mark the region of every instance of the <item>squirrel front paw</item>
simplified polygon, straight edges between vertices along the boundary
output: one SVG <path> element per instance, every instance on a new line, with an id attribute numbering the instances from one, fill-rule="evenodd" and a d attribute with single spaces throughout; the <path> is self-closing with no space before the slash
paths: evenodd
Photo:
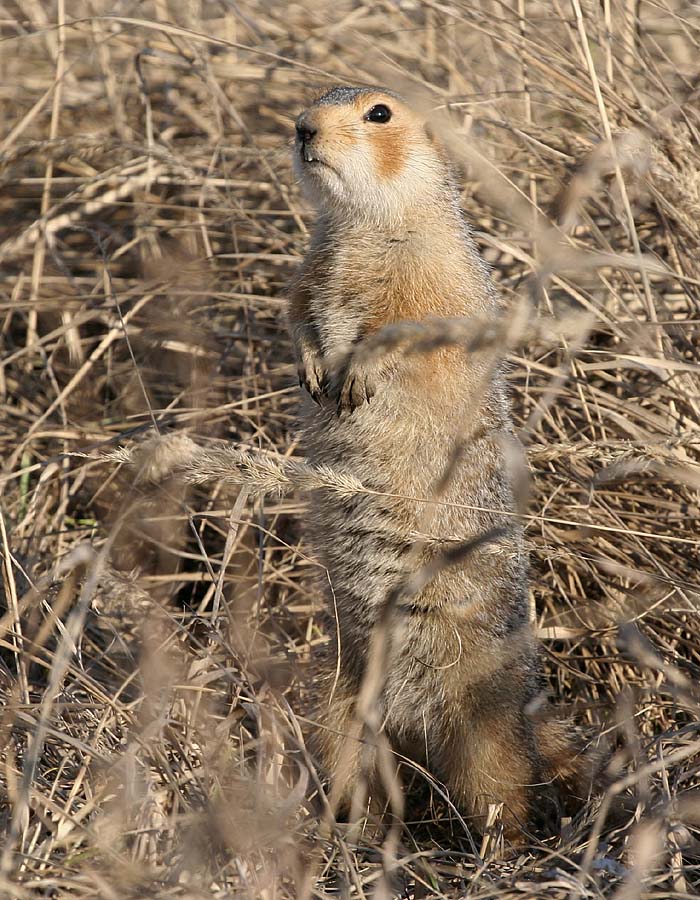
<path id="1" fill-rule="evenodd" d="M 327 373 L 323 366 L 321 357 L 309 349 L 302 352 L 298 365 L 299 385 L 306 390 L 317 404 L 321 404 L 321 400 L 327 389 Z"/>
<path id="2" fill-rule="evenodd" d="M 369 403 L 376 392 L 380 381 L 380 374 L 376 368 L 350 364 L 341 374 L 336 383 L 331 386 L 329 396 L 336 401 L 339 417 L 346 413 L 351 413 L 365 403 Z"/>

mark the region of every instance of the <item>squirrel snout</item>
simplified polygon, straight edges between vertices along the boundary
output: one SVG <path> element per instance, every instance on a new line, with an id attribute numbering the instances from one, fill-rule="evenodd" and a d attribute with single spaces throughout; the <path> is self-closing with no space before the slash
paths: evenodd
<path id="1" fill-rule="evenodd" d="M 306 144 L 310 142 L 317 133 L 317 128 L 313 127 L 309 121 L 302 115 L 297 120 L 295 125 L 297 138 L 302 144 Z"/>

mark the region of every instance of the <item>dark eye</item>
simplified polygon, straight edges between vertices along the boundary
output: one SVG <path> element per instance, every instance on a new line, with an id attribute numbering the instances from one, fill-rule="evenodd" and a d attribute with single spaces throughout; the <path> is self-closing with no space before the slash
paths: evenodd
<path id="1" fill-rule="evenodd" d="M 374 106 L 366 113 L 365 118 L 368 121 L 378 123 L 387 123 L 391 118 L 392 114 L 390 108 L 383 104 L 379 104 Z"/>

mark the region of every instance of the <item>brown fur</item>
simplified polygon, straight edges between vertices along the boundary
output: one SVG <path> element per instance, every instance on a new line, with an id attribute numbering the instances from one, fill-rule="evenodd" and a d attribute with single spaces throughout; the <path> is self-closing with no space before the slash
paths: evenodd
<path id="1" fill-rule="evenodd" d="M 310 459 L 354 476 L 376 494 L 358 494 L 350 499 L 318 492 L 312 502 L 309 533 L 329 574 L 328 610 L 338 610 L 340 656 L 319 660 L 321 692 L 312 746 L 333 780 L 332 799 L 347 809 L 363 783 L 380 803 L 383 790 L 375 750 L 363 750 L 364 733 L 356 705 L 368 662 L 368 647 L 391 594 L 398 597 L 381 688 L 371 707 L 382 732 L 396 751 L 424 764 L 447 784 L 454 800 L 481 825 L 491 803 L 504 803 L 503 818 L 512 836 L 530 817 L 533 800 L 549 781 L 576 777 L 575 746 L 559 722 L 534 720 L 529 712 L 542 688 L 538 654 L 528 619 L 526 554 L 506 470 L 503 442 L 514 438 L 500 361 L 491 353 L 442 348 L 420 356 L 391 355 L 374 364 L 351 362 L 338 374 L 330 370 L 336 357 L 388 323 L 438 316 L 496 317 L 500 302 L 462 218 L 442 153 L 420 118 L 390 92 L 336 89 L 318 100 L 299 120 L 299 129 L 316 132 L 297 141 L 295 163 L 302 183 L 320 209 L 307 255 L 290 294 L 289 321 L 299 360 L 300 378 L 317 403 L 305 402 L 304 434 Z M 439 563 L 440 549 L 497 530 L 497 536 L 450 565 Z M 415 596 L 402 598 L 402 586 L 426 564 L 437 572 Z M 458 442 L 462 450 L 438 504 L 426 504 L 445 472 Z M 379 125 L 363 118 L 367 109 L 379 101 L 392 109 L 391 122 Z M 416 544 L 417 536 L 427 529 L 431 542 Z"/>
<path id="2" fill-rule="evenodd" d="M 401 141 L 397 140 L 391 128 L 385 128 L 372 134 L 371 143 L 373 154 L 373 164 L 379 178 L 390 179 L 402 171 L 405 161 L 406 153 Z"/>

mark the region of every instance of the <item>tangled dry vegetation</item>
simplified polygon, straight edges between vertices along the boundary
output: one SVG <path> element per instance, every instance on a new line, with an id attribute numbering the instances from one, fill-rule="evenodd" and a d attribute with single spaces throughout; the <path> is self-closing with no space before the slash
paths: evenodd
<path id="1" fill-rule="evenodd" d="M 220 0 L 9 0 L 0 18 L 0 343 L 1 562 L 0 663 L 1 830 L 0 892 L 9 897 L 284 897 L 675 898 L 697 896 L 700 888 L 699 500 L 700 156 L 699 7 L 681 0 L 383 2 L 283 3 Z M 305 466 L 294 437 L 298 389 L 282 315 L 285 284 L 302 254 L 308 217 L 292 179 L 286 150 L 293 116 L 317 89 L 338 82 L 387 83 L 435 109 L 459 170 L 464 207 L 517 321 L 507 331 L 515 412 L 532 467 L 525 507 L 532 553 L 532 602 L 553 696 L 612 748 L 607 791 L 546 842 L 533 835 L 517 855 L 502 855 L 494 837 L 476 845 L 437 785 L 407 773 L 421 813 L 404 831 L 394 860 L 363 833 L 319 828 L 305 801 L 319 786 L 303 745 L 305 672 L 316 649 L 333 639 L 313 584 L 324 575 L 303 544 L 306 489 L 362 489 Z"/>

